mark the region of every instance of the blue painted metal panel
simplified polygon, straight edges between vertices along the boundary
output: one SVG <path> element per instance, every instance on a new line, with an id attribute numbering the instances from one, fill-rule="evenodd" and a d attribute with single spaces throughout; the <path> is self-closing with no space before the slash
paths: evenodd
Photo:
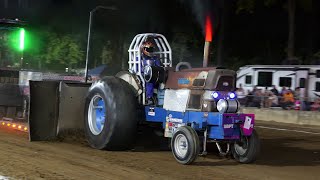
<path id="1" fill-rule="evenodd" d="M 200 129 L 204 128 L 207 124 L 207 120 L 208 114 L 209 113 L 205 112 L 189 111 L 189 121 L 187 122 L 192 123 L 192 124 L 195 129 Z"/>
<path id="2" fill-rule="evenodd" d="M 167 117 L 172 120 L 169 122 L 178 122 L 187 124 L 190 123 L 195 130 L 199 130 L 203 129 L 207 127 L 208 129 L 208 137 L 211 139 L 238 139 L 240 135 L 240 124 L 238 124 L 242 116 L 235 114 L 225 114 L 209 112 L 190 111 L 184 112 L 168 111 L 160 107 L 145 106 L 146 121 L 162 123 L 164 129 L 166 125 L 166 119 Z"/>
<path id="3" fill-rule="evenodd" d="M 190 84 L 190 80 L 186 78 L 179 78 L 178 80 L 178 84 L 185 85 L 186 85 Z"/>
<path id="4" fill-rule="evenodd" d="M 208 125 L 219 125 L 219 127 L 222 123 L 223 118 L 223 114 L 219 113 L 208 113 Z"/>
<path id="5" fill-rule="evenodd" d="M 211 139 L 224 139 L 224 136 L 223 127 L 219 126 L 209 126 L 208 133 L 208 137 Z"/>
<path id="6" fill-rule="evenodd" d="M 208 131 L 208 137 L 211 139 L 223 139 L 224 137 L 224 133 L 222 125 L 223 120 L 222 116 L 223 117 L 221 113 L 208 113 Z"/>
<path id="7" fill-rule="evenodd" d="M 166 119 L 167 111 L 164 109 L 159 107 L 145 106 L 145 111 L 146 121 L 153 122 L 162 122 L 162 123 L 166 121 Z"/>
<path id="8" fill-rule="evenodd" d="M 239 124 L 237 124 L 240 120 L 240 116 L 237 114 L 229 114 L 231 115 L 226 114 L 214 113 L 209 113 L 208 119 L 209 133 L 208 131 L 209 137 L 209 138 L 214 139 L 238 139 L 240 135 L 240 128 Z"/>
<path id="9" fill-rule="evenodd" d="M 186 114 L 189 112 L 181 112 L 171 111 L 167 111 L 168 116 L 170 116 L 171 114 L 172 118 L 181 119 L 183 120 L 183 123 L 187 123 L 188 119 L 188 115 Z"/>

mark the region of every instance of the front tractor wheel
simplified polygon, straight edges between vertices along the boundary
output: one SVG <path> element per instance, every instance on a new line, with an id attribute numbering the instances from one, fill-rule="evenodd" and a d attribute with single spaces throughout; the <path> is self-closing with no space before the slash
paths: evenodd
<path id="1" fill-rule="evenodd" d="M 254 129 L 251 136 L 242 136 L 240 139 L 240 141 L 236 142 L 233 144 L 231 149 L 233 156 L 235 159 L 237 161 L 241 163 L 250 163 L 254 162 L 257 158 L 259 154 L 260 150 L 260 140 L 256 131 Z"/>
<path id="2" fill-rule="evenodd" d="M 177 129 L 172 138 L 171 143 L 172 152 L 176 160 L 180 163 L 185 165 L 190 164 L 195 161 L 199 154 L 200 148 L 199 138 L 197 134 L 194 129 L 188 126 L 182 126 Z"/>
<path id="3" fill-rule="evenodd" d="M 85 135 L 90 146 L 97 149 L 118 150 L 125 150 L 133 147 L 134 139 L 136 132 L 137 123 L 136 116 L 136 99 L 132 90 L 129 84 L 121 79 L 113 77 L 106 77 L 96 82 L 90 87 L 87 97 L 85 107 Z"/>

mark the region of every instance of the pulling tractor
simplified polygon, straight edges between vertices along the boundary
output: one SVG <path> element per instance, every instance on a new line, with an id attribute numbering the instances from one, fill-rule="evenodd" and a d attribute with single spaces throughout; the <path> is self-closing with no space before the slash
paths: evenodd
<path id="1" fill-rule="evenodd" d="M 108 76 L 94 82 L 85 89 L 85 99 L 83 103 L 84 115 L 84 130 L 86 138 L 90 146 L 97 149 L 114 150 L 127 150 L 133 148 L 138 126 L 142 123 L 158 124 L 162 129 L 162 133 L 165 138 L 169 138 L 173 156 L 180 164 L 190 164 L 195 161 L 198 156 L 207 154 L 207 143 L 215 143 L 221 155 L 232 154 L 235 160 L 241 163 L 250 163 L 256 160 L 260 147 L 259 138 L 254 128 L 255 119 L 253 114 L 238 113 L 240 106 L 235 93 L 236 73 L 231 70 L 215 67 L 193 68 L 186 62 L 181 62 L 172 68 L 172 53 L 169 43 L 163 35 L 150 33 L 136 35 L 129 47 L 129 70 L 120 72 L 113 76 Z M 156 50 L 153 54 L 162 61 L 162 66 L 141 66 L 142 60 L 141 46 L 147 39 L 152 40 L 156 46 Z M 43 119 L 55 119 L 50 111 L 48 118 L 43 118 L 30 110 L 30 132 L 31 140 L 40 137 L 39 134 L 50 132 L 45 127 L 49 127 L 49 123 L 45 123 Z M 146 91 L 146 83 L 155 83 L 154 94 L 154 101 L 153 105 L 147 104 Z M 31 110 L 36 106 L 44 108 L 40 98 L 32 98 L 32 92 L 42 84 L 35 85 L 31 85 Z M 80 113 L 74 110 L 82 99 L 69 98 L 75 102 L 66 115 L 68 119 Z M 67 95 L 59 95 L 62 100 L 71 97 L 74 93 Z M 61 128 L 64 124 L 59 121 L 51 124 Z M 55 113 L 57 108 L 50 103 L 48 103 Z M 58 128 L 51 132 L 57 135 Z M 36 112 L 43 113 L 47 108 Z M 60 110 L 67 111 L 60 105 Z M 59 91 L 64 88 L 60 84 Z M 43 129 L 35 127 L 41 125 Z M 56 93 L 57 89 L 51 92 Z M 51 98 L 56 102 L 56 98 Z M 39 121 L 35 122 L 38 117 Z M 88 85 L 80 85 L 84 87 Z"/>

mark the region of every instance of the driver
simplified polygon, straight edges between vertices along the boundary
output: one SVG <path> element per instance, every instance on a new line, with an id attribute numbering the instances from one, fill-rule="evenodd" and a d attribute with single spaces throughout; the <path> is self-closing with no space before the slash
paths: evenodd
<path id="1" fill-rule="evenodd" d="M 144 69 L 144 67 L 148 65 L 151 66 L 161 66 L 161 63 L 159 59 L 153 53 L 155 49 L 155 48 L 154 44 L 149 40 L 145 41 L 147 42 L 144 42 L 141 48 L 142 54 L 142 69 Z M 147 101 L 147 105 L 151 105 L 154 104 L 153 96 L 154 88 L 155 84 L 146 82 L 146 91 Z M 143 72 L 146 73 L 148 72 Z"/>

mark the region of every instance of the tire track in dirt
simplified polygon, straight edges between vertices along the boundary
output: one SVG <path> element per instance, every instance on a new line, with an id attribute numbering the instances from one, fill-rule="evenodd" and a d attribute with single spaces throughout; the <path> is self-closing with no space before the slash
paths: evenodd
<path id="1" fill-rule="evenodd" d="M 147 179 L 178 179 L 182 178 L 191 179 L 211 179 L 210 174 L 204 176 L 200 167 L 195 169 L 190 166 L 182 166 L 176 163 L 172 157 L 170 152 L 114 152 L 100 151 L 89 148 L 89 147 L 77 144 L 69 144 L 53 142 L 40 142 L 26 143 L 25 139 L 16 141 L 18 137 L 7 137 L 5 140 L 1 138 L 0 143 L 14 147 L 14 150 L 11 149 L 3 155 L 15 154 L 17 158 L 24 158 L 24 160 L 18 162 L 14 160 L 12 163 L 24 164 L 26 166 L 34 166 L 48 161 L 52 164 L 41 167 L 47 169 L 46 171 L 41 171 L 42 173 L 38 170 L 40 167 L 35 168 L 40 177 L 51 178 L 50 176 L 43 176 L 55 172 L 47 170 L 55 168 L 58 172 L 63 171 L 62 175 L 67 173 L 56 165 L 64 166 L 66 168 L 70 168 L 69 166 L 75 166 L 68 177 L 79 177 L 77 173 L 90 174 L 104 174 L 103 178 L 108 177 L 116 177 L 122 179 L 126 177 L 134 177 L 140 179 L 144 178 Z M 111 169 L 113 173 L 105 174 L 99 170 L 105 168 Z M 5 151 L 7 149 L 0 146 L 0 151 Z M 213 173 L 216 174 L 225 175 L 218 172 Z M 34 152 L 36 158 L 32 157 Z M 95 179 L 102 177 L 97 176 Z M 29 169 L 27 167 L 24 171 Z M 77 171 L 74 174 L 73 171 Z M 130 174 L 126 174 L 127 171 Z"/>
<path id="2" fill-rule="evenodd" d="M 258 128 L 258 131 L 262 140 L 262 152 L 261 156 L 256 163 L 247 165 L 237 163 L 230 159 L 222 158 L 214 154 L 210 154 L 205 158 L 199 157 L 195 164 L 190 166 L 184 166 L 176 163 L 170 151 L 162 151 L 145 148 L 138 148 L 134 151 L 119 152 L 101 151 L 90 148 L 83 139 L 71 138 L 67 139 L 62 142 L 28 142 L 27 135 L 15 132 L 0 130 L 0 169 L 1 175 L 14 177 L 20 179 L 258 179 L 317 179 L 320 175 L 320 136 L 314 135 L 292 133 Z"/>
<path id="3" fill-rule="evenodd" d="M 16 174 L 15 177 L 20 177 L 18 172 L 13 170 L 19 169 L 23 172 L 22 177 L 26 176 L 28 177 L 32 174 L 38 174 L 37 177 L 48 179 L 72 179 L 73 177 L 77 179 L 81 178 L 86 179 L 90 178 L 97 179 L 107 179 L 124 178 L 133 175 L 142 179 L 147 179 L 153 176 L 152 174 L 142 173 L 120 166 L 99 161 L 92 160 L 92 157 L 83 156 L 79 154 L 74 155 L 72 149 L 76 148 L 72 145 L 66 145 L 68 149 L 64 150 L 60 143 L 28 143 L 19 141 L 16 141 L 16 138 L 7 137 L 5 140 L 1 139 L 0 144 L 4 144 L 7 146 L 0 146 L 1 155 L 0 159 L 2 163 L 0 167 L 1 170 L 5 169 L 6 172 L 12 171 Z M 2 165 L 6 163 L 6 167 Z"/>

